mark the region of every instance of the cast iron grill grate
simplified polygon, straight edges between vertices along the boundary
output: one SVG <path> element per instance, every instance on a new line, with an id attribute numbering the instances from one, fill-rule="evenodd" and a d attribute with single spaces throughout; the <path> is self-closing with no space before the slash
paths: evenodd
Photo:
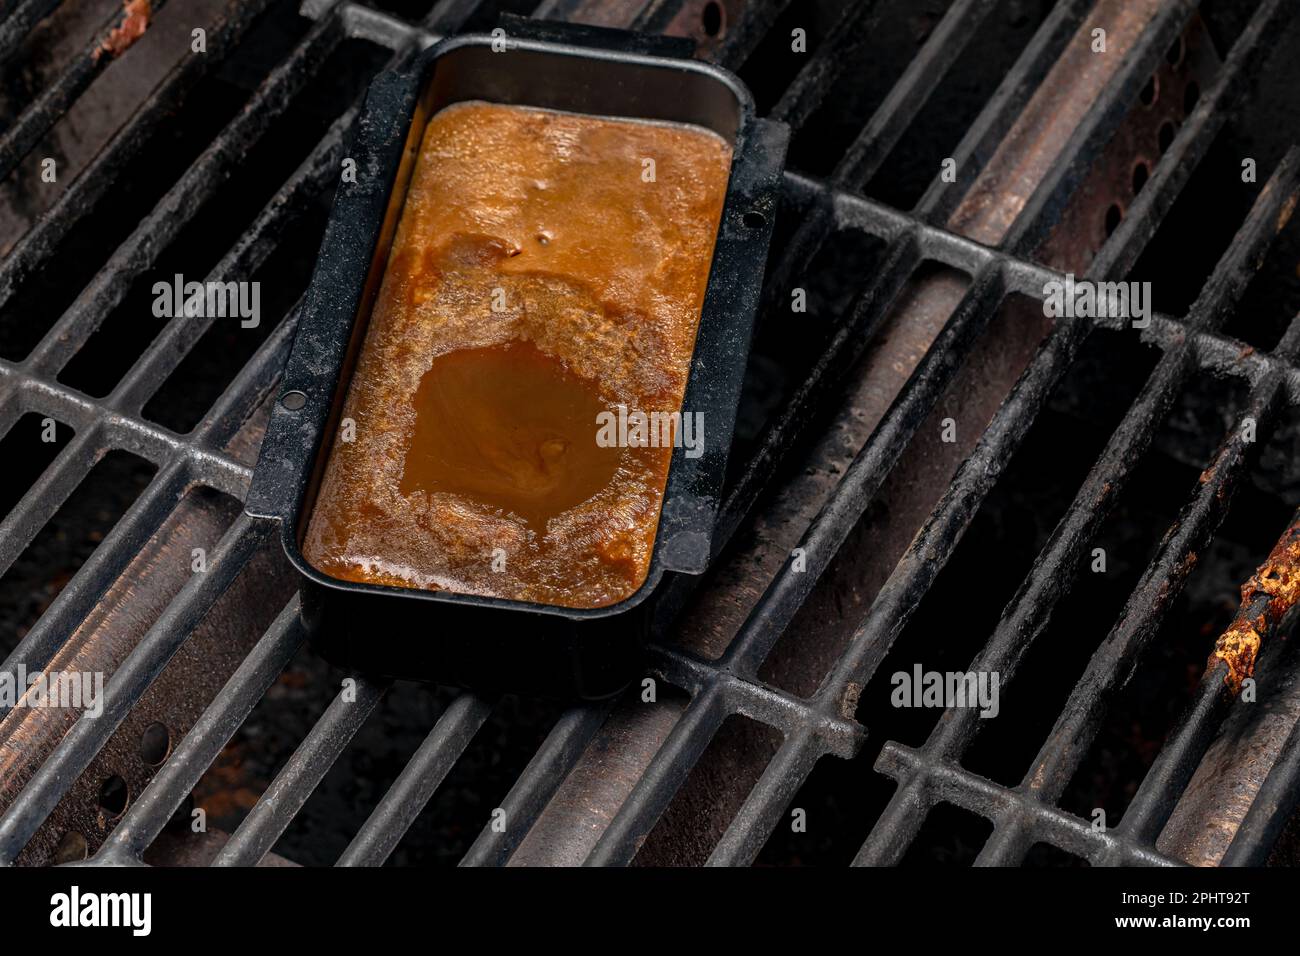
<path id="1" fill-rule="evenodd" d="M 955 148 L 956 181 L 937 178 L 909 213 L 863 194 L 996 4 L 988 0 L 953 0 L 827 178 L 787 172 L 781 243 L 769 262 L 767 311 L 779 309 L 816 257 L 855 234 L 871 237 L 882 250 L 792 393 L 745 452 L 725 504 L 721 539 L 737 539 L 804 429 L 814 426 L 918 269 L 935 262 L 971 277 L 960 302 L 798 543 L 805 561 L 784 560 L 716 659 L 675 644 L 651 648 L 650 672 L 686 694 L 678 716 L 583 859 L 588 864 L 629 864 L 728 719 L 738 715 L 775 730 L 771 756 L 709 852 L 710 864 L 754 862 L 819 761 L 854 758 L 873 731 L 855 719 L 857 703 L 1091 333 L 1122 330 L 1118 319 L 1058 318 L 813 693 L 800 695 L 762 678 L 761 669 L 1009 296 L 1038 300 L 1058 273 L 1032 259 L 1195 12 L 1191 3 L 1164 3 L 1149 18 L 999 242 L 984 244 L 946 227 L 1069 41 L 1093 14 L 1093 3 L 1063 0 L 1052 8 Z M 441 0 L 418 27 L 360 2 L 309 0 L 302 9 L 315 23 L 24 357 L 0 360 L 0 435 L 29 413 L 52 417 L 76 432 L 0 523 L 0 569 L 7 571 L 107 451 L 129 452 L 157 467 L 147 487 L 9 656 L 4 669 L 45 667 L 190 488 L 205 487 L 242 500 L 252 469 L 229 445 L 271 393 L 294 330 L 294 313 L 275 327 L 194 429 L 183 435 L 153 422 L 143 411 L 205 329 L 194 321 L 168 323 L 104 399 L 90 398 L 59 376 L 120 301 L 348 38 L 377 44 L 398 63 L 435 39 L 489 15 L 476 0 Z M 937 807 L 952 804 L 992 823 L 979 863 L 1018 863 L 1040 843 L 1095 863 L 1178 864 L 1155 841 L 1234 702 L 1223 664 L 1208 670 L 1116 828 L 1103 831 L 1058 805 L 1108 707 L 1147 648 L 1189 574 L 1189 557 L 1212 540 L 1253 449 L 1233 429 L 1152 558 L 1113 630 L 1099 644 L 1020 786 L 1001 785 L 962 766 L 981 724 L 970 709 L 949 708 L 920 747 L 886 739 L 874 767 L 898 786 L 855 856 L 860 864 L 899 863 Z M 1142 339 L 1162 354 L 969 670 L 999 672 L 1005 689 L 1071 583 L 1074 572 L 1180 391 L 1202 370 L 1243 382 L 1245 398 L 1233 416 L 1255 418 L 1262 434 L 1300 403 L 1300 322 L 1293 322 L 1272 350 L 1249 350 L 1221 333 L 1295 200 L 1300 183 L 1300 152 L 1291 151 L 1269 172 L 1251 210 L 1185 317 L 1156 314 Z M 12 864 L 265 542 L 268 530 L 240 515 L 110 676 L 101 718 L 77 720 L 0 816 L 0 861 Z M 119 818 L 92 862 L 138 862 L 296 653 L 302 640 L 291 600 Z M 1086 272 L 1094 279 L 1128 276 L 1260 66 L 1286 11 L 1282 0 L 1261 2 Z M 267 3 L 234 4 L 209 33 L 207 57 L 183 59 L 0 263 L 0 307 L 42 269 L 192 86 L 238 44 Z M 253 864 L 268 854 L 391 688 L 359 676 L 323 712 L 214 859 L 217 864 Z M 496 702 L 462 693 L 448 705 L 340 857 L 341 865 L 378 865 L 388 859 L 493 712 Z M 501 805 L 508 827 L 486 825 L 461 862 L 503 865 L 520 849 L 617 704 L 568 709 L 559 717 Z M 339 169 L 356 106 L 345 110 L 211 272 L 211 279 L 247 278 L 264 265 L 305 195 L 324 193 Z M 851 4 L 777 99 L 770 113 L 800 131 L 820 110 L 876 27 L 876 4 Z M 1223 861 L 1263 862 L 1290 815 L 1300 771 L 1300 734 L 1293 731 Z M 0 137 L 0 172 L 9 173 L 98 74 L 97 38 Z M 711 48 L 711 56 L 735 69 L 773 32 L 787 4 L 752 3 Z M 0 27 L 0 52 L 14 50 L 50 3 L 27 0 Z M 631 25 L 662 30 L 694 2 L 647 4 Z M 550 0 L 533 15 L 561 19 L 592 5 Z"/>

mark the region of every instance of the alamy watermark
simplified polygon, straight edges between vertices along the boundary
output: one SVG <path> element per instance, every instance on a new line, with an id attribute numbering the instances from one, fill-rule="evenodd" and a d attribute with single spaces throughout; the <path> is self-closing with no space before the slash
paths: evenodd
<path id="1" fill-rule="evenodd" d="M 1044 298 L 1043 305 L 1045 315 L 1054 318 L 1113 318 L 1130 319 L 1134 328 L 1147 328 L 1150 324 L 1152 311 L 1150 282 L 1137 282 L 1077 280 L 1072 273 L 1067 273 L 1063 280 L 1049 280 L 1043 287 Z"/>
<path id="2" fill-rule="evenodd" d="M 29 675 L 24 665 L 19 664 L 14 672 L 0 672 L 0 707 L 55 708 L 83 710 L 87 716 L 98 718 L 103 711 L 104 672 L 72 671 L 36 672 Z"/>
<path id="3" fill-rule="evenodd" d="M 51 910 L 49 920 L 51 926 L 59 928 L 94 927 L 118 927 L 131 929 L 133 937 L 148 936 L 151 931 L 152 894 L 148 892 L 106 892 L 82 891 L 78 885 L 72 885 L 69 891 L 53 894 L 50 899 Z"/>
<path id="4" fill-rule="evenodd" d="M 183 275 L 177 273 L 172 282 L 162 281 L 156 282 L 152 289 L 154 296 L 153 315 L 160 318 L 191 317 L 208 317 L 215 318 L 238 317 L 242 328 L 256 328 L 260 323 L 260 282 L 185 281 Z"/>
<path id="5" fill-rule="evenodd" d="M 704 429 L 703 412 L 672 412 L 629 410 L 627 406 L 619 404 L 616 411 L 604 411 L 597 414 L 596 421 L 598 428 L 596 438 L 597 445 L 604 448 L 615 447 L 633 448 L 654 447 L 683 447 L 687 458 L 698 458 L 703 454 Z"/>
<path id="6" fill-rule="evenodd" d="M 951 672 L 925 671 L 918 662 L 911 672 L 899 671 L 891 675 L 891 684 L 895 687 L 890 696 L 893 707 L 944 707 L 979 708 L 981 718 L 997 717 L 1000 709 L 999 698 L 1000 676 L 998 672 Z"/>

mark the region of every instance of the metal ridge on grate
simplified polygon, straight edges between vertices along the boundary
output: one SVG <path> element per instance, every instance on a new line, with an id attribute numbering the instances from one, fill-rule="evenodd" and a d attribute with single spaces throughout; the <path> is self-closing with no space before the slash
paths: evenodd
<path id="1" fill-rule="evenodd" d="M 714 866 L 751 864 L 819 759 L 854 757 L 869 732 L 852 717 L 857 693 L 874 674 L 1090 333 L 1111 319 L 1059 318 L 815 693 L 807 699 L 763 682 L 758 671 L 1009 294 L 1039 298 L 1057 272 L 1029 261 L 1196 7 L 1182 2 L 1163 6 L 1066 146 L 1066 158 L 1030 196 L 1004 243 L 995 249 L 943 227 L 1091 8 L 1087 0 L 1058 2 L 957 147 L 957 182 L 934 181 L 912 212 L 900 212 L 861 193 L 993 8 L 991 0 L 956 0 L 825 181 L 788 171 L 786 198 L 804 219 L 770 264 L 765 306 L 769 313 L 822 247 L 848 228 L 885 240 L 880 268 L 860 289 L 810 373 L 768 429 L 724 504 L 718 548 L 740 528 L 799 432 L 815 417 L 842 374 L 861 357 L 918 266 L 932 260 L 967 271 L 973 279 L 961 302 L 799 543 L 808 556 L 806 571 L 783 565 L 716 662 L 667 645 L 650 648 L 650 670 L 691 697 L 683 713 L 586 860 L 589 865 L 628 863 L 728 717 L 739 713 L 780 731 L 783 741 L 708 859 Z M 293 100 L 344 38 L 362 38 L 393 50 L 390 66 L 465 23 L 480 8 L 477 0 L 441 0 L 418 26 L 351 0 L 309 0 L 302 9 L 317 23 L 124 243 L 25 360 L 0 362 L 0 436 L 30 410 L 72 425 L 78 434 L 0 525 L 0 573 L 10 566 L 108 448 L 134 452 L 159 466 L 150 484 L 3 665 L 6 671 L 45 665 L 190 485 L 204 485 L 243 499 L 251 470 L 220 449 L 273 386 L 294 334 L 295 306 L 191 434 L 180 435 L 144 419 L 142 408 L 197 339 L 194 326 L 168 325 L 106 399 L 97 402 L 55 378 L 249 148 Z M 1102 832 L 1055 805 L 1092 739 L 1109 702 L 1144 650 L 1187 575 L 1185 556 L 1213 537 L 1247 458 L 1243 440 L 1231 434 L 1093 657 L 1021 785 L 1005 788 L 960 766 L 980 724 L 965 710 L 950 707 L 921 748 L 885 741 L 874 768 L 900 785 L 854 860 L 861 865 L 900 861 L 937 802 L 953 803 L 994 823 L 979 863 L 1014 864 L 1038 841 L 1098 863 L 1177 865 L 1154 843 L 1231 703 L 1222 669 L 1210 669 L 1116 830 Z M 1220 332 L 1300 189 L 1300 152 L 1292 149 L 1277 167 L 1185 319 L 1156 314 L 1144 336 L 1164 352 L 971 668 L 1000 671 L 1004 685 L 1070 585 L 1069 572 L 1114 502 L 1184 382 L 1207 367 L 1248 382 L 1245 411 L 1263 427 L 1300 401 L 1300 320 L 1271 353 L 1246 354 Z M 0 821 L 0 864 L 10 865 L 266 537 L 267 529 L 241 515 L 221 539 L 206 574 L 191 579 L 111 677 L 101 719 L 77 721 Z M 301 645 L 297 600 L 292 600 L 241 664 L 106 839 L 92 865 L 139 864 L 144 852 Z M 1129 273 L 1268 52 L 1268 39 L 1286 12 L 1282 0 L 1264 0 L 1090 270 L 1090 277 L 1115 280 Z M 267 0 L 231 12 L 205 56 L 178 66 L 0 265 L 0 306 L 44 262 L 201 74 L 235 46 Z M 254 864 L 269 851 L 388 690 L 388 683 L 358 677 L 355 699 L 337 696 L 215 859 L 214 865 Z M 465 692 L 444 711 L 337 862 L 378 866 L 387 859 L 492 712 L 493 701 Z M 504 834 L 486 826 L 461 863 L 498 866 L 509 859 L 603 723 L 613 704 L 574 706 L 559 719 L 504 801 L 513 825 Z M 251 274 L 267 259 L 298 198 L 328 189 L 357 106 L 343 112 L 209 276 L 226 281 Z M 870 30 L 873 4 L 853 4 L 778 101 L 772 114 L 799 129 L 809 120 Z M 1300 727 L 1293 733 L 1223 862 L 1259 863 L 1280 832 L 1300 777 Z M 0 140 L 0 174 L 8 170 L 95 77 L 80 59 Z M 742 63 L 786 4 L 765 4 L 719 51 L 724 66 Z M 55 4 L 27 0 L 0 27 L 0 55 L 10 52 Z M 639 25 L 660 30 L 682 4 L 666 0 L 649 5 Z M 537 14 L 564 12 L 558 2 L 541 4 Z"/>

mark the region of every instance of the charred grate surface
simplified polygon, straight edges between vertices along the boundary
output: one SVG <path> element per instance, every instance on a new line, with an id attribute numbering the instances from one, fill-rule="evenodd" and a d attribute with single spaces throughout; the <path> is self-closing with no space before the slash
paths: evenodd
<path id="1" fill-rule="evenodd" d="M 779 309 L 813 258 L 854 231 L 877 239 L 884 249 L 800 382 L 738 467 L 724 511 L 722 539 L 736 537 L 801 432 L 817 422 L 845 372 L 862 355 L 911 276 L 926 262 L 938 262 L 972 277 L 958 306 L 799 542 L 807 563 L 784 562 L 717 660 L 671 645 L 651 648 L 650 671 L 686 694 L 679 716 L 584 860 L 589 864 L 628 864 L 729 718 L 738 715 L 776 730 L 774 752 L 708 856 L 713 865 L 753 862 L 819 760 L 853 758 L 873 731 L 855 719 L 858 696 L 877 671 L 1091 333 L 1124 330 L 1119 319 L 1059 318 L 814 693 L 803 697 L 761 679 L 758 672 L 1009 295 L 1043 299 L 1045 284 L 1061 276 L 1031 258 L 1195 11 L 1192 3 L 1163 4 L 1148 21 L 998 245 L 980 244 L 945 226 L 1093 5 L 1072 0 L 1056 4 L 955 149 L 957 181 L 936 179 L 910 213 L 870 200 L 863 191 L 995 5 L 987 0 L 954 0 L 827 179 L 788 172 L 784 214 L 795 227 L 769 263 L 767 310 Z M 190 487 L 204 486 L 242 499 L 251 468 L 227 447 L 273 389 L 293 334 L 294 314 L 279 324 L 191 433 L 179 434 L 150 421 L 141 411 L 199 337 L 193 324 L 170 322 L 106 398 L 95 400 L 59 381 L 59 373 L 237 164 L 348 37 L 380 44 L 396 63 L 437 38 L 495 13 L 473 0 L 442 0 L 419 26 L 360 3 L 307 0 L 313 25 L 24 358 L 0 361 L 0 435 L 30 412 L 70 425 L 76 433 L 0 524 L 0 571 L 7 570 L 108 450 L 130 451 L 158 469 L 145 490 L 5 661 L 6 671 L 44 667 Z M 1234 429 L 1158 548 L 1113 629 L 1100 643 L 1022 783 L 1001 785 L 962 767 L 981 722 L 971 709 L 949 708 L 921 747 L 885 740 L 875 766 L 898 787 L 856 855 L 857 864 L 899 863 L 935 809 L 951 803 L 993 824 L 977 862 L 1012 865 L 1042 843 L 1095 863 L 1177 865 L 1155 842 L 1235 699 L 1228 662 L 1213 663 L 1115 830 L 1103 831 L 1057 805 L 1113 699 L 1133 671 L 1186 580 L 1193 555 L 1215 536 L 1252 448 Z M 1070 584 L 1076 568 L 1181 388 L 1200 370 L 1244 383 L 1247 397 L 1234 416 L 1254 418 L 1261 433 L 1300 403 L 1300 321 L 1269 351 L 1253 351 L 1221 333 L 1292 209 L 1300 186 L 1300 153 L 1291 150 L 1272 170 L 1231 244 L 1185 317 L 1156 314 L 1141 337 L 1162 355 L 969 670 L 999 672 L 1004 690 Z M 241 516 L 112 674 L 100 719 L 78 719 L 0 818 L 0 861 L 12 863 L 267 538 L 267 528 Z M 298 650 L 302 636 L 291 600 L 118 821 L 93 863 L 138 862 Z M 1284 0 L 1263 0 L 1087 271 L 1098 281 L 1127 277 L 1260 66 L 1286 11 Z M 40 269 L 194 83 L 238 42 L 265 4 L 236 4 L 209 34 L 209 56 L 183 60 L 0 264 L 0 306 Z M 256 863 L 270 851 L 391 688 L 360 676 L 326 709 L 214 860 L 219 865 Z M 444 711 L 338 860 L 343 865 L 379 865 L 389 858 L 498 704 L 462 693 Z M 539 820 L 615 705 L 574 707 L 559 718 L 500 806 L 510 826 L 485 826 L 463 863 L 505 864 Z M 302 194 L 324 192 L 338 170 L 355 105 L 341 115 L 209 276 L 224 281 L 246 278 L 265 262 Z M 818 111 L 875 27 L 875 4 L 850 4 L 770 110 L 798 131 Z M 1295 805 L 1300 731 L 1293 732 L 1224 859 L 1231 864 L 1263 862 Z M 98 67 L 83 56 L 0 137 L 0 171 L 8 171 L 92 81 Z M 785 3 L 751 3 L 714 53 L 726 66 L 738 67 L 780 19 Z M 0 26 L 0 50 L 11 50 L 52 5 L 28 0 Z M 688 3 L 655 2 L 634 22 L 663 29 Z M 544 2 L 534 16 L 579 16 L 587 4 Z"/>

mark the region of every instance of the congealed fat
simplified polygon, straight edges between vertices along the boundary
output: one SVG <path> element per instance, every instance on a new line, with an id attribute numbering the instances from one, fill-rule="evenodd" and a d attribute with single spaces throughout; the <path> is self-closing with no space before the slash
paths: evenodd
<path id="1" fill-rule="evenodd" d="M 334 440 L 304 541 L 303 554 L 323 573 L 346 580 L 494 596 L 571 607 L 605 607 L 631 595 L 647 576 L 672 447 L 598 442 L 597 416 L 617 409 L 666 414 L 680 412 L 729 173 L 732 149 L 722 138 L 701 128 L 619 120 L 475 102 L 450 106 L 427 125 L 385 273 L 342 413 L 352 440 Z"/>

